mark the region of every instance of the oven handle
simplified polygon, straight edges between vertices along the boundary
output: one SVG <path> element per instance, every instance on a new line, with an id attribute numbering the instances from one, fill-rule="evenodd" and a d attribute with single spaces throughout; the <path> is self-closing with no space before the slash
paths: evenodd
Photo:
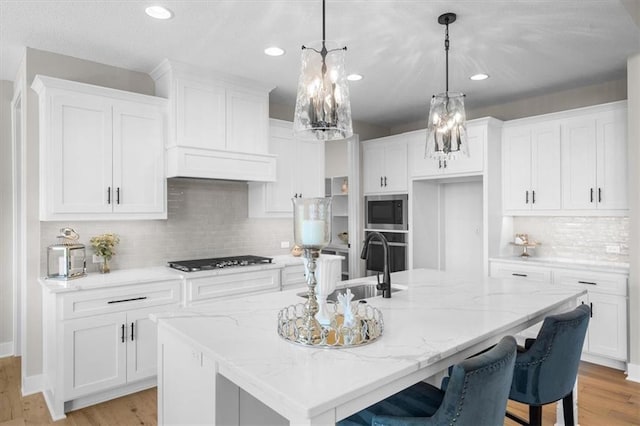
<path id="1" fill-rule="evenodd" d="M 388 245 L 391 247 L 407 247 L 408 245 L 408 243 L 393 242 L 388 242 Z M 369 245 L 370 244 L 375 245 L 382 245 L 382 243 L 378 241 L 370 241 Z"/>

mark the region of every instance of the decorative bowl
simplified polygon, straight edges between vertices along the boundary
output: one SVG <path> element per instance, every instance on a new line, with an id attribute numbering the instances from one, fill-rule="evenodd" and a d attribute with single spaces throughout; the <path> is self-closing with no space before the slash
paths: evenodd
<path id="1" fill-rule="evenodd" d="M 342 232 L 337 234 L 338 238 L 345 244 L 348 244 L 349 240 L 348 237 L 348 233 L 346 232 Z"/>

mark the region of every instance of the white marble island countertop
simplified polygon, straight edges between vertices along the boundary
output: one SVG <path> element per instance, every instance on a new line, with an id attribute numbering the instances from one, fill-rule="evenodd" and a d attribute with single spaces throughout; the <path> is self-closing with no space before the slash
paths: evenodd
<path id="1" fill-rule="evenodd" d="M 304 302 L 296 294 L 299 290 L 260 295 L 181 310 L 154 316 L 162 332 L 177 336 L 216 362 L 216 371 L 292 422 L 313 423 L 339 420 L 418 381 L 428 377 L 496 342 L 504 335 L 518 332 L 540 321 L 548 314 L 571 309 L 577 297 L 585 293 L 581 288 L 480 277 L 461 276 L 433 270 L 412 270 L 392 274 L 392 283 L 407 287 L 405 291 L 394 292 L 391 299 L 371 298 L 367 302 L 383 311 L 385 329 L 381 338 L 369 345 L 344 349 L 320 349 L 298 346 L 282 339 L 277 333 L 277 315 L 279 310 L 287 305 Z M 349 281 L 344 284 L 376 281 L 374 277 Z"/>

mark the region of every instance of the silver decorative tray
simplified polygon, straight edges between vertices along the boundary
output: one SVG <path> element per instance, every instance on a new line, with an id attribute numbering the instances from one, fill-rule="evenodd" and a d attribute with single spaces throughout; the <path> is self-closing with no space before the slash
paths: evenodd
<path id="1" fill-rule="evenodd" d="M 329 348 L 344 348 L 361 346 L 373 342 L 382 335 L 384 327 L 382 312 L 368 303 L 352 303 L 354 314 L 353 326 L 344 326 L 344 314 L 339 304 L 329 303 L 328 307 L 333 310 L 330 325 L 318 325 L 318 327 L 308 327 L 305 323 L 305 304 L 290 305 L 280 310 L 278 314 L 278 334 L 286 341 L 308 347 Z"/>

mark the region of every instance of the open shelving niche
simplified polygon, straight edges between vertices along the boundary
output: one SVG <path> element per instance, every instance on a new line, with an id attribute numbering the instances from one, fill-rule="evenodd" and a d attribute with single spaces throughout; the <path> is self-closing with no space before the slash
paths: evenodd
<path id="1" fill-rule="evenodd" d="M 332 197 L 332 215 L 331 219 L 332 225 L 332 237 L 330 245 L 323 249 L 321 253 L 338 255 L 343 256 L 341 272 L 342 279 L 346 280 L 350 278 L 349 269 L 349 250 L 351 245 L 343 243 L 338 236 L 340 233 L 349 231 L 349 189 L 348 191 L 349 181 L 347 176 L 337 176 L 325 178 L 325 196 Z M 343 191 L 343 186 L 346 182 L 347 191 Z"/>

